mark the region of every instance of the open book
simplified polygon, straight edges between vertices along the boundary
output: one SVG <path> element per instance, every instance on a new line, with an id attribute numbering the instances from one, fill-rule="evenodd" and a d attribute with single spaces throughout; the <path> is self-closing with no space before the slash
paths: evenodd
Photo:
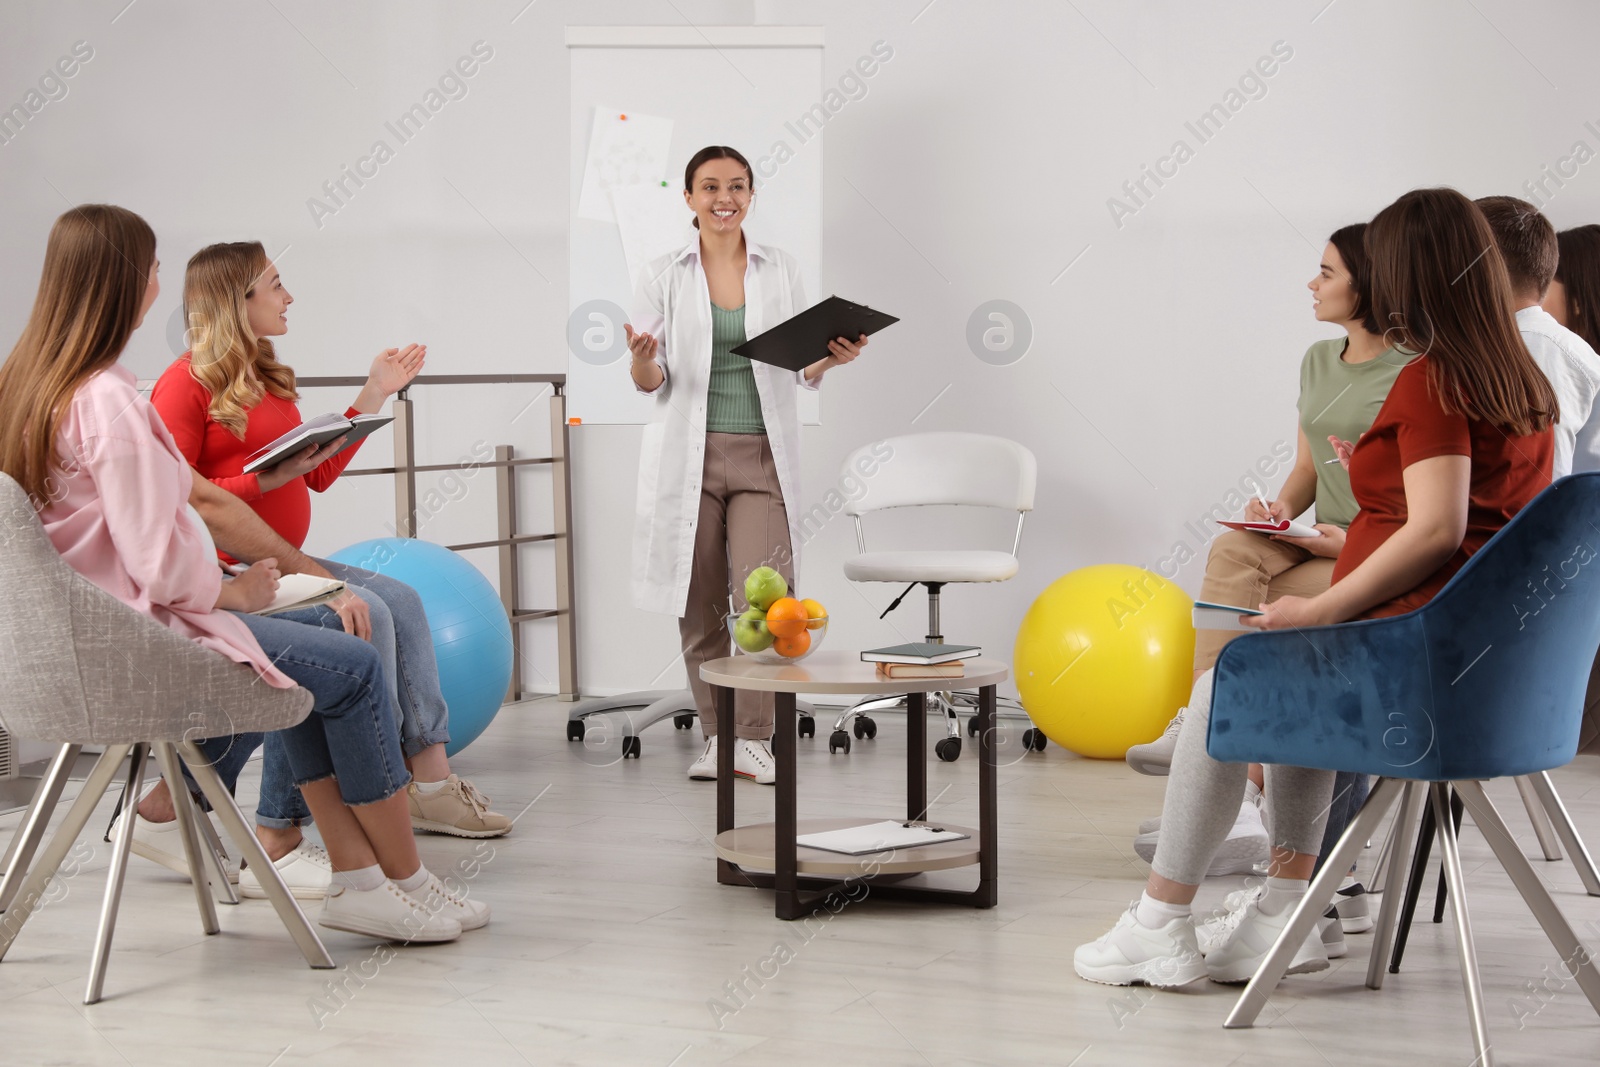
<path id="1" fill-rule="evenodd" d="M 342 580 L 325 578 L 299 573 L 293 573 L 280 576 L 277 593 L 272 603 L 253 613 L 259 615 L 272 615 L 321 605 L 335 598 L 345 590 L 346 586 Z"/>
<path id="2" fill-rule="evenodd" d="M 320 445 L 341 436 L 348 437 L 339 452 L 350 447 L 377 429 L 393 421 L 393 416 L 373 414 L 360 414 L 348 418 L 340 414 L 328 413 L 309 420 L 265 446 L 243 468 L 243 473 L 252 473 L 273 466 L 310 445 Z"/>
<path id="3" fill-rule="evenodd" d="M 1292 537 L 1311 538 L 1323 536 L 1322 532 L 1309 525 L 1286 519 L 1277 522 L 1265 521 L 1228 521 L 1218 520 L 1218 524 L 1233 529 L 1250 531 L 1265 534 L 1281 534 Z"/>

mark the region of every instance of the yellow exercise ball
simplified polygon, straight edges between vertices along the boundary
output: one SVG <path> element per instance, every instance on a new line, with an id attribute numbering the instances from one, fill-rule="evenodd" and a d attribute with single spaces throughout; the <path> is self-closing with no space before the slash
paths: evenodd
<path id="1" fill-rule="evenodd" d="M 1021 623 L 1015 644 L 1013 668 L 1024 710 L 1049 739 L 1075 753 L 1091 758 L 1120 759 L 1131 746 L 1158 738 L 1177 709 L 1186 703 L 1191 689 L 1195 635 L 1192 623 L 1193 601 L 1178 586 L 1143 568 L 1109 564 L 1085 567 L 1057 579 L 1034 601 Z"/>

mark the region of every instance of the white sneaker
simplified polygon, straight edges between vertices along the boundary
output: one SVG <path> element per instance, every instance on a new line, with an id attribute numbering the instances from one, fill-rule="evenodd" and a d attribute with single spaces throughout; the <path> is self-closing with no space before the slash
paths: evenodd
<path id="1" fill-rule="evenodd" d="M 1126 751 L 1125 760 L 1130 767 L 1139 773 L 1152 776 L 1165 776 L 1169 774 L 1174 751 L 1187 709 L 1182 706 L 1171 720 L 1161 736 L 1149 743 L 1133 746 Z"/>
<path id="2" fill-rule="evenodd" d="M 1212 980 L 1225 984 L 1244 983 L 1251 978 L 1292 916 L 1295 908 L 1288 908 L 1276 915 L 1265 915 L 1260 911 L 1259 904 L 1263 886 L 1247 890 L 1243 905 L 1222 918 L 1221 939 L 1205 957 L 1205 966 Z M 1326 969 L 1329 965 L 1327 953 L 1318 930 L 1314 928 L 1298 949 L 1286 970 L 1287 974 L 1310 973 Z"/>
<path id="3" fill-rule="evenodd" d="M 462 931 L 461 923 L 442 909 L 436 912 L 402 891 L 391 881 L 386 880 L 381 887 L 368 891 L 356 891 L 342 885 L 328 887 L 318 923 L 324 927 L 362 934 L 385 940 L 408 942 L 444 942 L 458 939 Z"/>
<path id="4" fill-rule="evenodd" d="M 468 895 L 455 893 L 449 890 L 439 878 L 430 872 L 427 885 L 415 895 L 430 912 L 440 912 L 456 919 L 463 931 L 480 929 L 490 922 L 490 907 L 482 901 L 470 899 Z"/>
<path id="5" fill-rule="evenodd" d="M 1159 815 L 1152 818 L 1146 819 L 1141 822 L 1138 827 L 1138 834 L 1142 835 L 1154 833 L 1158 833 L 1162 822 L 1162 816 Z"/>
<path id="6" fill-rule="evenodd" d="M 1327 956 L 1331 960 L 1345 957 L 1348 953 L 1348 945 L 1336 907 L 1330 907 L 1328 911 L 1318 923 L 1317 931 Z"/>
<path id="7" fill-rule="evenodd" d="M 770 750 L 768 739 L 741 739 L 735 753 L 735 776 L 748 779 L 763 785 L 774 785 L 776 778 L 775 758 Z"/>
<path id="8" fill-rule="evenodd" d="M 1260 806 L 1262 802 L 1261 793 L 1252 784 L 1247 791 L 1247 798 L 1241 805 L 1234 824 L 1225 840 L 1214 855 L 1207 872 L 1208 878 L 1251 873 L 1257 863 L 1266 863 L 1270 858 L 1270 838 L 1263 821 Z M 1135 852 L 1147 863 L 1152 862 L 1160 837 L 1159 823 L 1157 829 L 1140 833 L 1134 840 Z"/>
<path id="9" fill-rule="evenodd" d="M 1344 933 L 1362 933 L 1371 930 L 1374 924 L 1370 909 L 1370 893 L 1361 882 L 1348 878 L 1346 884 L 1339 889 L 1335 898 L 1335 905 Z"/>
<path id="10" fill-rule="evenodd" d="M 305 900 L 322 899 L 328 894 L 331 878 L 331 860 L 324 848 L 303 837 L 296 847 L 273 863 L 293 897 Z M 239 893 L 241 897 L 253 899 L 266 899 L 266 894 L 254 870 L 247 865 L 240 874 Z"/>
<path id="11" fill-rule="evenodd" d="M 1194 924 L 1190 918 L 1176 918 L 1160 928 L 1152 929 L 1141 925 L 1135 916 L 1137 900 L 1119 918 L 1112 930 L 1095 941 L 1079 946 L 1074 952 L 1074 969 L 1079 976 L 1087 980 L 1108 985 L 1146 985 L 1162 988 L 1174 988 L 1188 984 L 1206 976 L 1208 970 L 1196 944 Z"/>
<path id="12" fill-rule="evenodd" d="M 187 878 L 189 871 L 177 820 L 157 823 L 135 815 L 134 833 L 131 846 L 132 852 Z M 241 878 L 237 859 L 230 856 L 224 848 L 223 866 L 230 883 L 237 884 Z M 110 835 L 114 842 L 129 812 L 124 809 L 112 824 Z M 218 832 L 218 841 L 224 840 L 213 818 L 211 827 Z"/>
<path id="13" fill-rule="evenodd" d="M 688 776 L 691 780 L 714 781 L 717 777 L 717 737 L 714 735 L 707 739 L 705 748 L 701 755 L 692 763 L 688 771 Z"/>

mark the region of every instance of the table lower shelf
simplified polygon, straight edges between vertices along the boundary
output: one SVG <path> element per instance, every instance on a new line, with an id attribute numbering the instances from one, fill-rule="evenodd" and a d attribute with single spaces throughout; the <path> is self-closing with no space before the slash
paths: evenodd
<path id="1" fill-rule="evenodd" d="M 804 876 L 861 876 L 869 867 L 875 875 L 912 874 L 977 865 L 980 858 L 979 832 L 973 828 L 942 823 L 948 829 L 970 835 L 965 839 L 857 855 L 849 855 L 801 846 L 797 848 L 798 874 Z M 774 823 L 761 823 L 738 827 L 716 835 L 715 845 L 718 857 L 747 870 L 775 871 Z M 796 826 L 797 835 L 850 828 L 880 822 L 881 818 L 798 819 Z"/>

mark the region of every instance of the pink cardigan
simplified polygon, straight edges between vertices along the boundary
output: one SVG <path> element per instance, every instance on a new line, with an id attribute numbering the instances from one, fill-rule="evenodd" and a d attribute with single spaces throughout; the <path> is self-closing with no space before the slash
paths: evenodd
<path id="1" fill-rule="evenodd" d="M 187 506 L 193 475 L 152 405 L 137 392 L 135 375 L 118 364 L 91 377 L 71 398 L 56 441 L 62 469 L 53 474 L 48 503 L 40 515 L 46 533 L 65 561 L 88 580 L 142 613 L 234 661 L 251 666 L 269 685 L 291 689 L 296 683 L 274 667 L 243 622 L 231 614 L 214 608 L 224 578 L 205 537 L 192 520 Z"/>

